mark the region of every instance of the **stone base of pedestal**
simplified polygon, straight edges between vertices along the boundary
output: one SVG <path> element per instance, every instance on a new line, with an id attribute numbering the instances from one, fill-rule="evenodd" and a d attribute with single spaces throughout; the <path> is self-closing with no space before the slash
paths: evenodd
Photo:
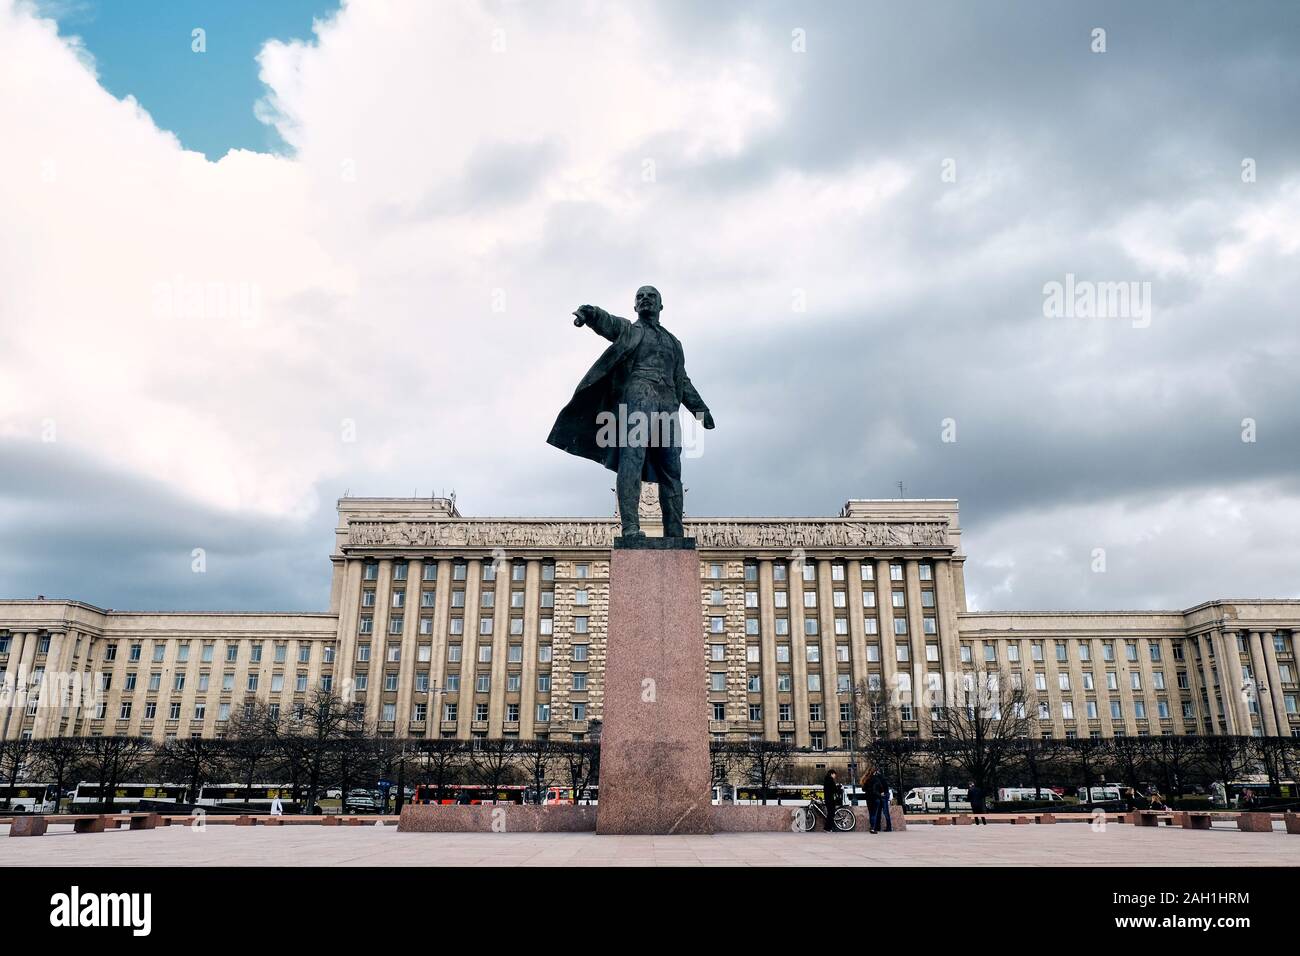
<path id="1" fill-rule="evenodd" d="M 660 834 L 709 833 L 714 831 L 699 560 L 696 550 L 685 548 L 668 550 L 616 548 L 611 553 L 603 721 L 600 740 L 599 801 L 596 828 L 600 834 Z"/>
<path id="2" fill-rule="evenodd" d="M 597 807 L 589 805 L 549 805 L 545 806 L 509 804 L 489 805 L 447 805 L 429 804 L 403 806 L 398 824 L 398 832 L 481 832 L 485 833 L 556 832 L 590 832 L 596 829 Z"/>

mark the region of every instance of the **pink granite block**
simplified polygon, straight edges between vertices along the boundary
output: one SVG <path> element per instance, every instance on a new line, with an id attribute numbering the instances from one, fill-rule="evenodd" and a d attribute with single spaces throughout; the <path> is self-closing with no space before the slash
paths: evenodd
<path id="1" fill-rule="evenodd" d="M 1212 818 L 1210 814 L 1204 813 L 1182 812 L 1181 826 L 1185 829 L 1208 830 L 1212 828 Z"/>
<path id="2" fill-rule="evenodd" d="M 739 804 L 712 806 L 714 832 L 799 832 L 800 816 L 805 808 L 787 805 Z"/>
<path id="3" fill-rule="evenodd" d="M 1042 813 L 1037 815 L 1035 819 L 1038 824 L 1056 824 L 1057 820 L 1055 815 L 1051 813 Z"/>
<path id="4" fill-rule="evenodd" d="M 1300 814 L 1293 812 L 1286 812 L 1283 817 L 1287 834 L 1300 834 Z"/>
<path id="5" fill-rule="evenodd" d="M 160 815 L 155 813 L 147 813 L 143 814 L 133 814 L 129 819 L 129 829 L 134 830 L 140 830 L 155 829 L 161 819 Z"/>
<path id="6" fill-rule="evenodd" d="M 907 822 L 905 808 L 898 805 L 891 805 L 890 810 L 891 823 L 894 831 L 905 831 L 907 828 Z"/>
<path id="7" fill-rule="evenodd" d="M 403 807 L 398 824 L 398 832 L 470 832 L 493 833 L 550 832 L 590 832 L 596 829 L 597 807 L 589 805 L 553 805 L 545 806 L 506 804 L 492 805 L 436 805 L 408 805 Z"/>
<path id="8" fill-rule="evenodd" d="M 74 821 L 74 832 L 79 833 L 101 833 L 105 831 L 106 825 L 106 817 L 97 815 L 88 817 L 80 817 Z"/>
<path id="9" fill-rule="evenodd" d="M 18 837 L 41 836 L 45 834 L 47 829 L 47 823 L 42 815 L 16 815 L 12 820 L 9 832 L 9 837 Z"/>
<path id="10" fill-rule="evenodd" d="M 712 833 L 713 823 L 702 612 L 699 556 L 695 550 L 646 550 L 616 549 L 611 552 L 605 680 L 604 720 L 601 736 L 600 796 L 596 832 L 607 834 Z"/>
<path id="11" fill-rule="evenodd" d="M 1247 832 L 1272 832 L 1272 822 L 1271 815 L 1266 812 L 1242 812 L 1237 815 L 1237 824 L 1239 830 Z"/>

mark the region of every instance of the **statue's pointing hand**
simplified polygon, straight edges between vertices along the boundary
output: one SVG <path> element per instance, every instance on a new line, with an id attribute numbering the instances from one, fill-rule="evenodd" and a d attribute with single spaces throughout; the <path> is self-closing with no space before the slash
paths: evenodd
<path id="1" fill-rule="evenodd" d="M 697 415 L 697 420 L 702 421 L 703 427 L 707 430 L 715 429 L 715 423 L 710 411 L 705 410 L 701 415 Z"/>
<path id="2" fill-rule="evenodd" d="M 575 327 L 583 327 L 590 319 L 591 315 L 594 310 L 592 306 L 588 305 L 581 305 L 573 314 L 575 317 L 573 323 Z"/>

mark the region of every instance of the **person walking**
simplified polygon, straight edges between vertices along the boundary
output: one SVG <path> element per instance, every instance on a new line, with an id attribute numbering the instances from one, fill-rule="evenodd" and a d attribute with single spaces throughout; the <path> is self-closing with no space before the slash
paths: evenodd
<path id="1" fill-rule="evenodd" d="M 974 817 L 973 822 L 978 825 L 987 825 L 987 821 L 984 817 L 986 799 L 984 790 L 972 781 L 968 787 L 968 799 L 971 805 L 972 813 Z"/>
<path id="2" fill-rule="evenodd" d="M 826 809 L 825 830 L 830 833 L 835 831 L 833 821 L 836 810 L 841 802 L 840 791 L 836 771 L 832 768 L 827 771 L 823 783 L 823 799 Z"/>

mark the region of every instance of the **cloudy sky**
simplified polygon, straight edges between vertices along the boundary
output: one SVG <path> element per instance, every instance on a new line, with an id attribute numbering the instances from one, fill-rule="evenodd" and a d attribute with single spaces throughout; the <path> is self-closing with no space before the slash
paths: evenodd
<path id="1" fill-rule="evenodd" d="M 637 285 L 657 284 L 696 383 L 719 423 L 685 473 L 690 515 L 832 515 L 851 496 L 960 498 L 971 605 L 977 609 L 1180 608 L 1213 598 L 1300 597 L 1300 123 L 1300 9 L 1291 3 L 844 3 L 354 2 L 0 3 L 0 596 L 67 596 L 114 608 L 319 609 L 326 605 L 336 497 L 454 490 L 466 515 L 610 515 L 612 475 L 544 444 L 552 420 L 602 345 L 568 315 L 588 301 L 628 315 Z M 1135 290 L 1128 309 L 1053 315 L 1044 288 L 1067 277 Z M 206 549 L 207 573 L 191 573 L 192 549 Z"/>

